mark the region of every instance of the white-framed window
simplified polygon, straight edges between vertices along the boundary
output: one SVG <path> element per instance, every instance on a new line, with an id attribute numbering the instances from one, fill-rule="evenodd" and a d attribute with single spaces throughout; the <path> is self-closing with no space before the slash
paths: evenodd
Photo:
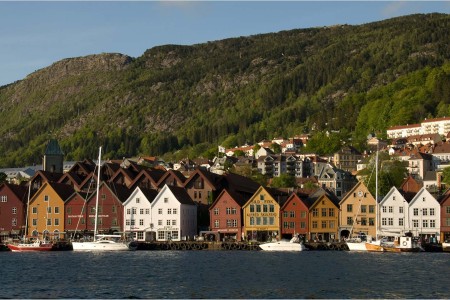
<path id="1" fill-rule="evenodd" d="M 214 223 L 215 228 L 219 228 L 219 220 L 215 220 Z"/>
<path id="2" fill-rule="evenodd" d="M 172 226 L 176 226 L 177 225 L 177 221 L 178 220 L 174 219 L 172 221 Z"/>
<path id="3" fill-rule="evenodd" d="M 423 208 L 422 211 L 423 216 L 427 216 L 428 215 L 428 211 L 427 208 Z"/>
<path id="4" fill-rule="evenodd" d="M 176 215 L 177 213 L 177 208 L 173 208 L 172 210 L 172 214 Z"/>
<path id="5" fill-rule="evenodd" d="M 126 219 L 126 226 L 130 226 L 131 222 L 131 220 L 130 219 Z"/>
<path id="6" fill-rule="evenodd" d="M 158 220 L 158 225 L 161 226 L 163 225 L 163 220 Z"/>
<path id="7" fill-rule="evenodd" d="M 388 218 L 388 224 L 389 226 L 393 226 L 393 218 Z"/>
<path id="8" fill-rule="evenodd" d="M 430 208 L 430 216 L 434 216 L 435 214 L 435 209 L 434 208 Z"/>
<path id="9" fill-rule="evenodd" d="M 163 214 L 163 209 L 161 208 L 158 209 L 158 214 L 161 214 L 159 215 Z"/>
<path id="10" fill-rule="evenodd" d="M 140 215 L 143 215 L 144 213 L 144 209 L 142 208 L 140 208 Z"/>
<path id="11" fill-rule="evenodd" d="M 52 224 L 52 220 L 53 219 L 49 218 L 47 220 L 47 225 L 51 226 Z"/>
<path id="12" fill-rule="evenodd" d="M 130 215 L 131 214 L 131 210 L 129 207 L 126 212 L 127 212 L 127 215 Z"/>
<path id="13" fill-rule="evenodd" d="M 55 226 L 59 226 L 59 219 L 57 218 L 54 219 L 54 224 Z"/>
<path id="14" fill-rule="evenodd" d="M 232 227 L 237 227 L 237 220 L 235 219 L 233 220 L 232 221 Z"/>
<path id="15" fill-rule="evenodd" d="M 44 201 L 47 202 L 49 201 L 49 196 L 48 195 L 44 195 Z"/>
<path id="16" fill-rule="evenodd" d="M 219 208 L 214 208 L 214 215 L 219 215 Z"/>
<path id="17" fill-rule="evenodd" d="M 168 198 L 164 198 L 164 203 L 168 203 Z"/>
<path id="18" fill-rule="evenodd" d="M 431 221 L 430 219 L 430 228 L 435 228 L 436 226 L 436 220 L 432 219 Z"/>
<path id="19" fill-rule="evenodd" d="M 132 214 L 135 215 L 137 214 L 137 209 L 136 208 L 132 208 Z"/>
<path id="20" fill-rule="evenodd" d="M 401 205 L 399 208 L 399 213 L 402 214 L 404 213 L 404 209 Z"/>
<path id="21" fill-rule="evenodd" d="M 393 206 L 389 206 L 389 213 L 393 213 Z"/>
<path id="22" fill-rule="evenodd" d="M 145 214 L 148 215 L 150 214 L 150 209 L 148 208 L 145 209 Z"/>
<path id="23" fill-rule="evenodd" d="M 17 209 L 18 208 L 14 207 L 12 209 L 12 214 L 17 214 Z"/>
<path id="24" fill-rule="evenodd" d="M 382 207 L 382 212 L 385 213 L 387 212 L 387 207 L 385 206 Z"/>
<path id="25" fill-rule="evenodd" d="M 16 218 L 12 218 L 12 226 L 17 226 L 17 219 Z"/>
<path id="26" fill-rule="evenodd" d="M 140 198 L 136 198 L 136 203 L 139 204 L 140 202 Z"/>
<path id="27" fill-rule="evenodd" d="M 166 220 L 166 225 L 169 226 L 171 225 L 171 220 Z"/>
<path id="28" fill-rule="evenodd" d="M 167 209 L 167 214 L 172 214 L 172 209 L 170 208 Z"/>
<path id="29" fill-rule="evenodd" d="M 165 240 L 165 231 L 158 231 L 158 239 L 161 240 Z"/>
<path id="30" fill-rule="evenodd" d="M 418 228 L 419 226 L 419 220 L 414 219 L 413 221 L 412 219 L 413 223 L 413 228 Z"/>
<path id="31" fill-rule="evenodd" d="M 385 226 L 387 225 L 387 218 L 382 218 L 382 225 Z"/>
<path id="32" fill-rule="evenodd" d="M 59 208 L 57 205 L 54 209 L 54 213 L 57 214 L 59 214 Z"/>
<path id="33" fill-rule="evenodd" d="M 399 218 L 398 223 L 399 226 L 403 226 L 404 224 L 404 219 L 403 218 Z"/>
<path id="34" fill-rule="evenodd" d="M 226 210 L 226 214 L 228 214 L 226 215 L 231 214 L 231 208 L 227 207 Z"/>
<path id="35" fill-rule="evenodd" d="M 418 208 L 414 208 L 413 210 L 413 214 L 414 216 L 418 216 L 418 212 L 419 212 Z"/>
<path id="36" fill-rule="evenodd" d="M 144 219 L 139 219 L 139 225 L 142 226 L 144 225 Z"/>
<path id="37" fill-rule="evenodd" d="M 1 202 L 5 202 L 3 203 L 7 202 L 7 195 L 2 195 L 1 198 Z"/>

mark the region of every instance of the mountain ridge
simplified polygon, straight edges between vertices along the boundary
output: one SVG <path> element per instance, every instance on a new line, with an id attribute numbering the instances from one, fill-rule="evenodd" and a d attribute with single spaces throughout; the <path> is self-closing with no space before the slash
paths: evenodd
<path id="1" fill-rule="evenodd" d="M 65 59 L 32 73 L 18 82 L 0 87 L 0 132 L 5 139 L 0 151 L 4 156 L 0 161 L 0 166 L 13 166 L 39 162 L 41 151 L 49 137 L 57 137 L 68 159 L 81 159 L 93 156 L 99 143 L 103 145 L 109 158 L 142 154 L 160 155 L 182 149 L 191 154 L 207 154 L 220 143 L 241 144 L 247 141 L 254 142 L 270 136 L 283 136 L 313 131 L 342 129 L 353 135 L 353 140 L 363 146 L 361 139 L 371 131 L 381 133 L 391 124 L 389 119 L 383 124 L 368 124 L 358 119 L 361 112 L 377 101 L 375 94 L 387 94 L 382 89 L 393 84 L 394 89 L 407 87 L 394 83 L 406 76 L 434 76 L 441 79 L 427 90 L 424 99 L 439 90 L 446 90 L 448 82 L 447 63 L 450 55 L 447 43 L 449 35 L 450 19 L 446 14 L 423 14 L 401 17 L 359 25 L 341 25 L 291 30 L 233 38 L 193 45 L 162 45 L 146 50 L 141 56 L 134 58 L 125 54 L 107 53 Z M 407 119 L 411 121 L 429 115 L 436 116 L 446 110 L 447 100 L 437 99 L 421 112 L 415 105 L 410 108 L 417 110 L 396 121 Z M 391 119 L 393 112 L 386 109 L 386 117 Z M 443 107 L 441 112 L 431 106 Z"/>

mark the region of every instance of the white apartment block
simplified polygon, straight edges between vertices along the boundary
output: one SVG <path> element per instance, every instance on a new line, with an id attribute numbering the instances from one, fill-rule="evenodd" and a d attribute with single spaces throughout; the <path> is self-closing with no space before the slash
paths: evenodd
<path id="1" fill-rule="evenodd" d="M 450 117 L 441 117 L 443 118 L 427 119 L 419 124 L 406 125 L 396 126 L 387 129 L 387 136 L 392 139 L 397 138 L 408 137 L 413 135 L 434 134 L 438 134 L 442 136 L 446 136 L 450 131 Z"/>

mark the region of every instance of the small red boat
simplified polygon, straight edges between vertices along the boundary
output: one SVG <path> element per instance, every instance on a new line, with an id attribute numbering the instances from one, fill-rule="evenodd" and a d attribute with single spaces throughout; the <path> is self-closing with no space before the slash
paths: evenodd
<path id="1" fill-rule="evenodd" d="M 16 252 L 37 251 L 48 251 L 52 250 L 53 246 L 53 244 L 51 243 L 38 240 L 37 240 L 32 243 L 27 243 L 11 244 L 7 244 L 7 246 L 11 251 Z"/>

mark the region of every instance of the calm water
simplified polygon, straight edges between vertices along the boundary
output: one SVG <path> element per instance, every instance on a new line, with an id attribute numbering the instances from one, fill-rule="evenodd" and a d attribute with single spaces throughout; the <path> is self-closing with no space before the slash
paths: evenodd
<path id="1" fill-rule="evenodd" d="M 446 298 L 450 297 L 450 253 L 352 253 L 344 251 L 313 251 L 298 253 L 272 253 L 260 251 L 135 251 L 137 252 L 105 253 L 55 252 L 39 253 L 22 253 L 0 252 L 0 278 L 1 286 L 0 297 L 5 298 Z"/>

